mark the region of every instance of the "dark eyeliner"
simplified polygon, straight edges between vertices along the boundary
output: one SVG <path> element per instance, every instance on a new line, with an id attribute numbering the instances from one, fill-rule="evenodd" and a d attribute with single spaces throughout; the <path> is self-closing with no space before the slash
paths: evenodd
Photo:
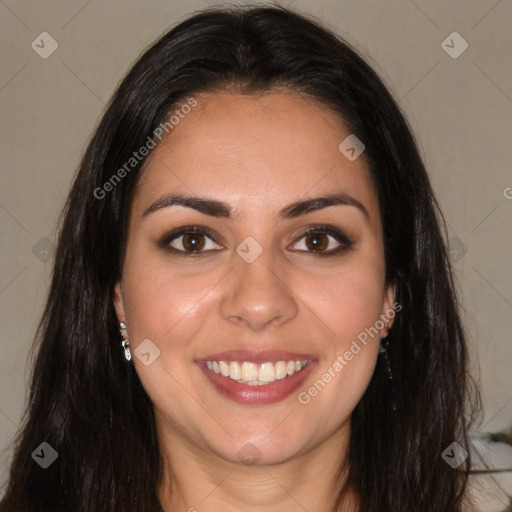
<path id="1" fill-rule="evenodd" d="M 218 243 L 215 239 L 213 232 L 206 227 L 194 225 L 187 225 L 175 229 L 163 235 L 157 242 L 158 247 L 164 249 L 168 249 L 175 253 L 182 255 L 190 255 L 195 256 L 206 253 L 203 251 L 199 251 L 195 252 L 191 251 L 182 251 L 173 248 L 169 248 L 169 244 L 176 238 L 178 238 L 183 235 L 192 233 L 206 235 L 218 244 Z"/>
<path id="2" fill-rule="evenodd" d="M 300 235 L 297 240 L 298 241 L 310 234 L 316 234 L 318 233 L 332 236 L 337 241 L 341 244 L 338 248 L 327 252 L 315 251 L 296 251 L 299 252 L 303 252 L 309 255 L 323 257 L 334 256 L 344 252 L 354 247 L 355 242 L 352 240 L 344 233 L 340 230 L 327 225 L 314 225 L 316 226 L 311 226 Z"/>
<path id="3" fill-rule="evenodd" d="M 330 226 L 324 225 L 315 225 L 310 227 L 300 234 L 294 243 L 311 234 L 323 234 L 332 236 L 341 245 L 337 248 L 328 252 L 314 251 L 307 251 L 301 250 L 296 252 L 304 253 L 310 255 L 322 257 L 335 256 L 352 248 L 355 244 L 346 234 L 339 230 Z M 175 239 L 186 234 L 199 234 L 207 236 L 214 242 L 220 245 L 217 241 L 213 232 L 209 229 L 205 227 L 196 225 L 187 225 L 175 229 L 163 235 L 157 242 L 158 247 L 172 251 L 173 254 L 197 257 L 212 251 L 185 251 L 172 248 L 168 245 Z"/>

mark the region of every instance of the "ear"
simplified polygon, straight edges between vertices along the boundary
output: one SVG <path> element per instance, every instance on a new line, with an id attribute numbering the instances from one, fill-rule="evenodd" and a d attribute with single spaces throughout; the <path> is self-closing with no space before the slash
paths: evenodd
<path id="1" fill-rule="evenodd" d="M 383 308 L 380 317 L 386 325 L 381 330 L 381 337 L 384 338 L 388 335 L 388 332 L 391 328 L 394 322 L 394 319 L 397 313 L 401 308 L 395 301 L 396 295 L 396 289 L 394 285 L 389 285 L 386 290 L 386 291 L 383 303 Z"/>
<path id="2" fill-rule="evenodd" d="M 116 284 L 114 290 L 114 295 L 113 300 L 116 313 L 119 322 L 126 322 L 125 307 L 124 286 L 121 278 Z"/>

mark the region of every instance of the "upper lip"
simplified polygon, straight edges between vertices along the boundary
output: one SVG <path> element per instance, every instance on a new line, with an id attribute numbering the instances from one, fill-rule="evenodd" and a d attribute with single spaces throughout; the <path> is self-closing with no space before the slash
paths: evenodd
<path id="1" fill-rule="evenodd" d="M 197 361 L 245 361 L 260 364 L 267 362 L 288 361 L 292 360 L 297 361 L 309 360 L 313 357 L 308 354 L 298 353 L 280 350 L 267 350 L 263 351 L 259 350 L 230 350 L 207 355 L 208 356 L 198 358 Z"/>

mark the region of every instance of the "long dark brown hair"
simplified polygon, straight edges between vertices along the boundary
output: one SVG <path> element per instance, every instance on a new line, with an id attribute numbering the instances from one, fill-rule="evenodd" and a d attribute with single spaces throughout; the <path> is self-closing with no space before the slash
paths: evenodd
<path id="1" fill-rule="evenodd" d="M 33 348 L 35 356 L 29 397 L 15 447 L 6 493 L 0 505 L 0 512 L 153 512 L 161 509 L 156 493 L 163 473 L 151 402 L 132 365 L 124 360 L 112 298 L 114 287 L 122 272 L 130 202 L 144 158 L 104 193 L 98 192 L 146 141 L 179 103 L 197 93 L 230 90 L 250 94 L 281 88 L 302 93 L 338 113 L 349 128 L 366 146 L 365 154 L 378 196 L 383 226 L 387 283 L 395 285 L 400 310 L 388 338 L 388 353 L 393 379 L 389 377 L 384 360 L 380 358 L 368 389 L 353 412 L 346 484 L 359 493 L 363 512 L 459 512 L 466 509 L 465 492 L 471 457 L 454 470 L 441 455 L 453 441 L 470 453 L 467 432 L 480 400 L 469 376 L 467 348 L 445 242 L 445 229 L 419 151 L 407 122 L 382 80 L 348 43 L 313 20 L 281 7 L 248 7 L 212 8 L 193 15 L 165 34 L 140 57 L 115 92 L 83 156 L 64 211 L 48 299 Z M 45 470 L 30 456 L 43 441 L 55 448 L 59 458 Z"/>

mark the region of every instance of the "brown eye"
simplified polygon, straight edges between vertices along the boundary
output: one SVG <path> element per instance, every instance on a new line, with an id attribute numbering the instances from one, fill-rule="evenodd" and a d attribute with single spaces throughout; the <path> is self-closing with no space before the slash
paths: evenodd
<path id="1" fill-rule="evenodd" d="M 215 242 L 215 237 L 207 228 L 198 226 L 185 226 L 165 235 L 157 244 L 162 248 L 167 248 L 177 254 L 186 255 L 191 255 L 195 256 L 205 254 L 209 252 L 222 249 L 223 247 Z"/>
<path id="2" fill-rule="evenodd" d="M 294 249 L 300 252 L 317 256 L 329 256 L 341 253 L 348 250 L 354 246 L 354 242 L 351 240 L 342 232 L 329 226 L 319 226 L 308 229 L 294 244 Z"/>
<path id="3" fill-rule="evenodd" d="M 183 235 L 182 244 L 184 248 L 188 251 L 199 251 L 203 249 L 205 244 L 204 236 L 201 234 L 194 233 L 191 233 Z"/>
<path id="4" fill-rule="evenodd" d="M 318 233 L 316 234 L 310 234 L 306 236 L 305 241 L 306 247 L 312 251 L 324 251 L 328 247 L 329 243 L 326 235 L 322 233 Z"/>

